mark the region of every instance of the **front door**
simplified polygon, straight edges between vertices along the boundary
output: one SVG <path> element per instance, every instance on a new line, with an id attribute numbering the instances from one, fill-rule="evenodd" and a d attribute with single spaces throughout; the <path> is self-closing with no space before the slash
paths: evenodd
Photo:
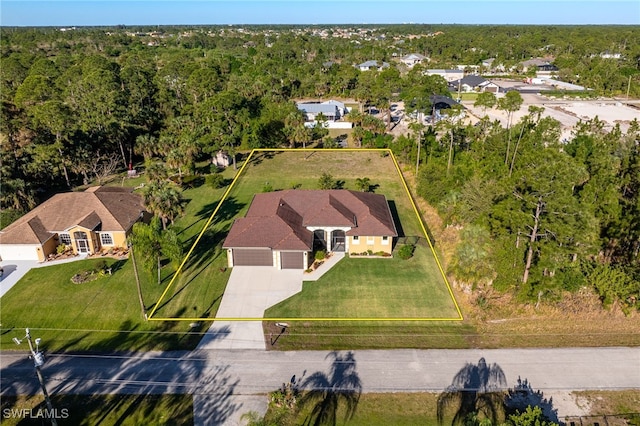
<path id="1" fill-rule="evenodd" d="M 339 252 L 344 252 L 345 250 L 345 232 L 341 230 L 336 230 L 332 232 L 332 251 Z"/>
<path id="2" fill-rule="evenodd" d="M 87 253 L 89 252 L 89 248 L 88 241 L 86 240 L 76 240 L 78 251 L 80 253 Z"/>
<path id="3" fill-rule="evenodd" d="M 88 239 L 86 233 L 81 231 L 76 231 L 78 232 L 74 232 L 74 238 L 76 242 L 78 253 L 88 253 L 90 252 Z"/>

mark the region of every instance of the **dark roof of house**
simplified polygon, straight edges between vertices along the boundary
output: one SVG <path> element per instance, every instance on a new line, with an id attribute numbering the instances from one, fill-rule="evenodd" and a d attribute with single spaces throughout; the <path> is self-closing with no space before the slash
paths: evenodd
<path id="1" fill-rule="evenodd" d="M 83 192 L 72 192 L 57 194 L 2 230 L 0 234 L 0 244 L 29 244 L 42 243 L 51 238 L 54 234 L 65 231 L 74 226 L 78 225 L 91 230 L 99 229 L 106 232 L 125 232 L 129 230 L 145 210 L 142 197 L 134 193 L 128 188 L 99 186 L 90 188 Z"/>
<path id="2" fill-rule="evenodd" d="M 441 109 L 450 108 L 455 105 L 459 105 L 460 104 L 450 97 L 439 95 L 433 95 L 429 97 L 431 103 L 435 109 Z"/>
<path id="3" fill-rule="evenodd" d="M 457 84 L 463 85 L 467 85 L 471 87 L 476 87 L 487 81 L 486 79 L 478 75 L 467 75 L 462 78 L 462 79 L 454 81 L 453 81 L 449 84 L 456 87 L 459 85 Z"/>
<path id="4" fill-rule="evenodd" d="M 307 227 L 349 227 L 345 235 L 360 236 L 398 236 L 386 199 L 383 195 L 345 190 L 286 190 L 255 195 L 246 216 L 235 221 L 224 243 L 225 248 L 239 247 L 252 248 L 267 247 L 279 250 L 312 250 L 313 234 Z"/>

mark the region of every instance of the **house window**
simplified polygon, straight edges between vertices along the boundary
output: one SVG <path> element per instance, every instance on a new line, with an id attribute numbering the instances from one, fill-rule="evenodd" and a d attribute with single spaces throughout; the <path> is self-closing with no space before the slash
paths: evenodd
<path id="1" fill-rule="evenodd" d="M 70 246 L 72 243 L 71 239 L 70 234 L 66 233 L 60 233 L 59 236 L 59 241 L 60 243 L 65 245 Z"/>
<path id="2" fill-rule="evenodd" d="M 372 237 L 367 237 L 367 244 L 369 245 L 373 245 L 374 243 L 374 237 L 370 236 Z"/>
<path id="3" fill-rule="evenodd" d="M 353 236 L 352 238 L 353 244 L 359 244 L 359 236 Z"/>
<path id="4" fill-rule="evenodd" d="M 383 236 L 382 239 L 382 244 L 384 245 L 388 245 L 389 243 L 389 237 L 387 236 Z"/>
<path id="5" fill-rule="evenodd" d="M 114 245 L 112 235 L 108 233 L 101 233 L 100 235 L 101 241 L 101 245 L 105 246 L 110 245 Z"/>

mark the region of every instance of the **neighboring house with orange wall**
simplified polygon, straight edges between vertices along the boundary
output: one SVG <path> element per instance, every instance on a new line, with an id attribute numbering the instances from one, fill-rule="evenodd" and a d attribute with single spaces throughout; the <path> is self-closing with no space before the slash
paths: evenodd
<path id="1" fill-rule="evenodd" d="M 398 236 L 388 202 L 384 195 L 346 190 L 286 190 L 266 193 L 256 194 L 245 217 L 236 219 L 223 245 L 227 252 L 228 266 L 271 266 L 281 269 L 307 269 L 312 260 L 311 255 L 316 248 L 339 252 L 360 253 L 369 251 L 391 253 L 393 249 L 393 239 Z"/>
<path id="2" fill-rule="evenodd" d="M 2 259 L 44 261 L 49 254 L 56 253 L 57 247 L 62 244 L 70 248 L 77 254 L 92 254 L 113 248 L 127 248 L 126 238 L 135 223 L 145 217 L 146 211 L 142 197 L 134 193 L 128 188 L 97 186 L 82 192 L 70 192 L 57 194 L 8 226 L 0 231 L 0 255 Z"/>

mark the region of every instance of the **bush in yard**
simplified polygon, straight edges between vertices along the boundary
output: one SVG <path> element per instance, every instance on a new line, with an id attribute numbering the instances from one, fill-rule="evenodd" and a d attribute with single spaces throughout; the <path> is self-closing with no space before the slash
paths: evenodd
<path id="1" fill-rule="evenodd" d="M 403 245 L 398 251 L 398 255 L 401 259 L 406 260 L 412 257 L 415 249 L 415 245 Z"/>
<path id="2" fill-rule="evenodd" d="M 317 260 L 321 260 L 325 259 L 326 255 L 326 251 L 324 250 L 318 250 L 315 254 L 315 259 Z"/>
<path id="3" fill-rule="evenodd" d="M 221 173 L 214 173 L 216 174 L 207 175 L 205 180 L 206 180 L 207 185 L 208 185 L 216 189 L 222 188 L 225 184 L 225 180 Z"/>
<path id="4" fill-rule="evenodd" d="M 58 255 L 65 253 L 66 249 L 67 249 L 66 245 L 62 244 L 60 244 L 56 247 L 56 251 Z"/>

